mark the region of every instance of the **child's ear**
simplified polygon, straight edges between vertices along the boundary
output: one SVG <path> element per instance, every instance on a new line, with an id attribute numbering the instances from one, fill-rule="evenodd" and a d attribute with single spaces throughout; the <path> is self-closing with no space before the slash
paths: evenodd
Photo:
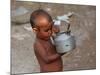
<path id="1" fill-rule="evenodd" d="M 37 32 L 37 28 L 32 28 L 33 30 L 33 32 Z"/>

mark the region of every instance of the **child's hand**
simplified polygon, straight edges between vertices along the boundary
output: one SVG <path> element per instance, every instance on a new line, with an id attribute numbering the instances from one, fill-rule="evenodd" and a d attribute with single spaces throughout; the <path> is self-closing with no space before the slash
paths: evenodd
<path id="1" fill-rule="evenodd" d="M 52 29 L 53 33 L 58 33 L 60 30 L 58 27 L 54 26 L 53 27 Z"/>

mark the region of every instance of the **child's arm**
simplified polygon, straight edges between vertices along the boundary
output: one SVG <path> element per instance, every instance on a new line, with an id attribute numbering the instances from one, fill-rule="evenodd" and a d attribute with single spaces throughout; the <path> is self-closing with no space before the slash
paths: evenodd
<path id="1" fill-rule="evenodd" d="M 35 50 L 36 54 L 37 54 L 47 63 L 48 63 L 52 62 L 61 57 L 61 55 L 57 53 L 58 54 L 55 54 L 51 55 L 51 56 L 47 54 L 45 49 L 44 49 L 40 43 L 37 43 L 33 46 L 37 49 Z"/>

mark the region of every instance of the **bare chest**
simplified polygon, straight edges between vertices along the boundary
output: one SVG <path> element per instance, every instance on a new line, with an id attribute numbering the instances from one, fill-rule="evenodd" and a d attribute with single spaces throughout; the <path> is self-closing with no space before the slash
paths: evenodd
<path id="1" fill-rule="evenodd" d="M 51 55 L 56 53 L 56 49 L 55 48 L 52 44 L 53 43 L 48 42 L 44 44 L 43 44 L 46 52 L 47 52 L 48 55 Z"/>

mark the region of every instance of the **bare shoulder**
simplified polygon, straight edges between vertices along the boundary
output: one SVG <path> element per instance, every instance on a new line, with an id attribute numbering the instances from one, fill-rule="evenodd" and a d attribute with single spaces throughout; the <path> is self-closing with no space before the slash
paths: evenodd
<path id="1" fill-rule="evenodd" d="M 42 44 L 37 40 L 36 40 L 33 45 L 35 48 L 40 46 Z"/>
<path id="2" fill-rule="evenodd" d="M 35 50 L 39 50 L 39 51 L 44 49 L 43 44 L 44 43 L 42 43 L 38 40 L 36 40 L 34 44 L 35 45 L 33 45 Z"/>

